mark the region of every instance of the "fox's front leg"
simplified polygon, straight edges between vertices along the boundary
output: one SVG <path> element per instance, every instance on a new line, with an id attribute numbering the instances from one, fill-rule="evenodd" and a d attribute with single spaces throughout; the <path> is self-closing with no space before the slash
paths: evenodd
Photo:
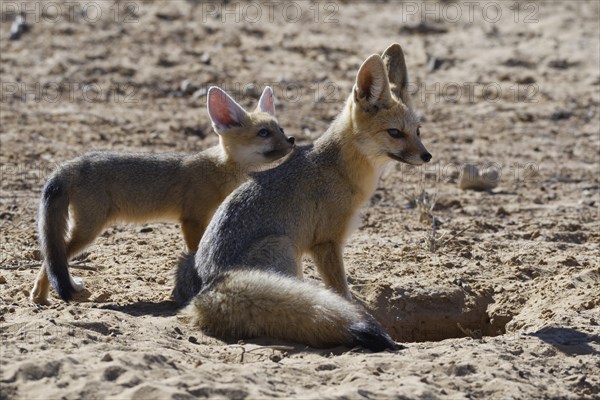
<path id="1" fill-rule="evenodd" d="M 345 271 L 342 256 L 342 246 L 333 242 L 328 242 L 313 246 L 311 249 L 312 256 L 318 270 L 324 282 L 335 290 L 339 294 L 349 299 L 352 299 L 346 280 Z"/>

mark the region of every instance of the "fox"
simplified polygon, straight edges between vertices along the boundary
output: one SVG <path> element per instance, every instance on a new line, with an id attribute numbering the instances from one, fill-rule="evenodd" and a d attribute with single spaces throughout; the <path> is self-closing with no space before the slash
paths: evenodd
<path id="1" fill-rule="evenodd" d="M 174 299 L 182 309 L 183 318 L 207 334 L 227 340 L 266 337 L 306 344 L 312 347 L 358 346 L 374 351 L 400 349 L 377 321 L 354 300 L 348 287 L 343 260 L 343 248 L 352 231 L 358 227 L 359 211 L 372 195 L 385 165 L 391 160 L 419 166 L 432 158 L 420 139 L 420 116 L 412 108 L 408 90 L 408 75 L 403 50 L 399 44 L 392 44 L 381 55 L 373 54 L 360 65 L 352 91 L 341 111 L 328 128 L 312 145 L 298 146 L 284 162 L 276 167 L 256 174 L 229 195 L 216 211 L 194 255 L 183 255 L 175 272 Z M 305 253 L 312 258 L 325 286 L 303 280 L 302 257 Z"/>
<path id="2" fill-rule="evenodd" d="M 42 266 L 35 280 L 30 299 L 34 304 L 49 304 L 49 283 L 53 286 L 64 301 L 70 301 L 76 292 L 84 289 L 83 279 L 70 276 L 67 262 L 89 245 L 110 222 L 121 221 L 140 223 L 152 220 L 179 221 L 188 251 L 195 251 L 207 225 L 218 206 L 229 194 L 247 178 L 249 172 L 270 165 L 288 154 L 294 146 L 295 139 L 286 135 L 276 119 L 272 87 L 266 86 L 254 111 L 248 112 L 222 89 L 213 85 L 207 92 L 207 107 L 214 131 L 218 134 L 220 143 L 203 151 L 192 154 L 153 154 L 94 152 L 85 154 L 61 165 L 49 178 L 43 188 L 38 213 L 38 228 L 42 259 Z"/>

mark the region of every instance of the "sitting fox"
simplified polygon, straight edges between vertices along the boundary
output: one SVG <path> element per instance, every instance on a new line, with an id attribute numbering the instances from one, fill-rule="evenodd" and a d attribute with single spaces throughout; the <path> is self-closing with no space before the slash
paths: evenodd
<path id="1" fill-rule="evenodd" d="M 398 348 L 378 323 L 353 301 L 347 285 L 342 256 L 344 244 L 357 224 L 359 210 L 368 200 L 374 191 L 383 167 L 391 160 L 417 165 L 430 161 L 432 157 L 421 142 L 419 119 L 410 106 L 407 89 L 408 78 L 403 52 L 399 44 L 393 44 L 381 55 L 371 55 L 360 67 L 353 90 L 342 111 L 323 135 L 311 147 L 299 148 L 284 163 L 273 169 L 256 174 L 232 193 L 217 210 L 202 239 L 195 257 L 183 258 L 178 267 L 174 296 L 179 304 L 190 303 L 185 311 L 194 323 L 206 333 L 226 339 L 235 339 L 262 336 L 294 341 L 317 347 L 360 345 L 375 351 Z M 303 254 L 311 255 L 328 289 L 303 281 L 301 259 Z"/>
<path id="2" fill-rule="evenodd" d="M 64 301 L 71 300 L 75 292 L 83 289 L 82 279 L 70 277 L 67 261 L 80 252 L 96 238 L 109 223 L 116 221 L 144 222 L 151 220 L 179 220 L 188 249 L 194 252 L 213 213 L 226 196 L 247 178 L 247 173 L 255 168 L 277 160 L 290 152 L 294 145 L 294 137 L 286 137 L 275 116 L 273 93 L 270 87 L 265 88 L 255 111 L 248 113 L 234 100 L 218 87 L 211 87 L 208 92 L 208 111 L 214 130 L 219 136 L 219 144 L 194 155 L 172 154 L 124 154 L 101 152 L 89 153 L 63 164 L 52 174 L 42 191 L 38 225 L 43 263 L 31 294 L 31 300 L 38 304 L 48 304 L 49 281 Z M 71 228 L 67 236 L 67 221 Z"/>

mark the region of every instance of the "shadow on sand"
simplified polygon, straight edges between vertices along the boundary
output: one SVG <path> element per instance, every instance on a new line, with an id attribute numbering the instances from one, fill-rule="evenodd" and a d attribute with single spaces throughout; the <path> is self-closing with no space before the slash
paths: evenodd
<path id="1" fill-rule="evenodd" d="M 106 304 L 97 308 L 122 312 L 134 316 L 164 316 L 164 317 L 176 315 L 179 309 L 176 303 L 172 301 L 150 302 L 152 301 L 140 301 L 138 302 L 124 305 L 114 304 Z"/>
<path id="2" fill-rule="evenodd" d="M 600 345 L 600 335 L 591 335 L 571 328 L 551 327 L 541 329 L 537 332 L 528 335 L 535 337 L 553 346 L 558 350 L 565 354 L 572 355 L 595 355 L 600 354 L 600 352 L 589 345 L 593 342 Z"/>

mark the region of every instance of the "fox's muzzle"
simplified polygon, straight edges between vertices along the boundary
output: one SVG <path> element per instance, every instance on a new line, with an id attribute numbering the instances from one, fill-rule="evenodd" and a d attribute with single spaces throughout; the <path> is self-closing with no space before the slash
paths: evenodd
<path id="1" fill-rule="evenodd" d="M 271 160 L 275 160 L 284 156 L 292 151 L 295 147 L 295 138 L 291 136 L 286 139 L 286 142 L 285 142 L 275 148 L 262 153 L 264 157 Z"/>

